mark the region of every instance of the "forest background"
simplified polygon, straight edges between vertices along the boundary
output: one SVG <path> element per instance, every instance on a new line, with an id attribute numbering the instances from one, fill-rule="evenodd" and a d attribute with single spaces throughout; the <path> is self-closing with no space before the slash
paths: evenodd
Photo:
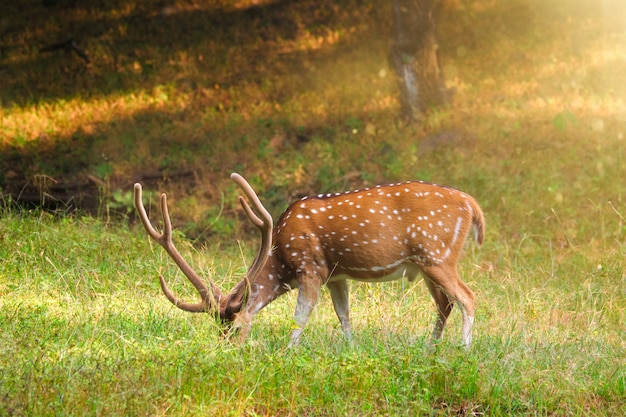
<path id="1" fill-rule="evenodd" d="M 0 368 L 0 415 L 626 415 L 626 333 L 626 179 L 626 8 L 620 0 L 445 0 L 438 25 L 441 62 L 447 84 L 456 91 L 450 106 L 431 110 L 411 124 L 400 119 L 396 80 L 388 61 L 392 18 L 389 2 L 356 0 L 319 1 L 105 1 L 35 0 L 0 4 Z M 474 195 L 485 211 L 488 238 L 481 249 L 468 244 L 460 273 L 479 298 L 473 349 L 459 349 L 460 313 L 453 311 L 445 342 L 432 353 L 424 347 L 435 309 L 421 281 L 351 285 L 354 341 L 345 343 L 327 293 L 315 311 L 299 348 L 286 350 L 296 291 L 259 313 L 250 339 L 243 347 L 221 337 L 218 325 L 208 316 L 180 313 L 161 295 L 156 275 L 163 272 L 179 294 L 194 300 L 193 290 L 159 247 L 152 245 L 134 217 L 132 183 L 142 181 L 152 204 L 161 190 L 169 194 L 178 245 L 197 269 L 228 289 L 241 278 L 256 249 L 258 238 L 236 204 L 238 191 L 228 178 L 234 170 L 248 177 L 275 218 L 294 198 L 407 179 L 420 179 L 450 185 Z M 66 50 L 50 46 L 73 39 Z"/>

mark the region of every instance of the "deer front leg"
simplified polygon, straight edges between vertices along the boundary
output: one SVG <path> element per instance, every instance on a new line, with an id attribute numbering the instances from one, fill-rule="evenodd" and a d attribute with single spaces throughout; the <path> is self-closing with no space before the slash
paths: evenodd
<path id="1" fill-rule="evenodd" d="M 239 338 L 240 342 L 244 342 L 248 335 L 251 329 L 253 317 L 262 309 L 278 297 L 288 291 L 286 286 L 278 285 L 272 287 L 268 285 L 260 285 L 256 283 L 250 283 L 250 295 L 246 304 L 242 312 L 238 313 L 235 320 L 235 327 L 240 330 Z"/>
<path id="2" fill-rule="evenodd" d="M 349 317 L 349 292 L 347 280 L 343 279 L 334 282 L 330 282 L 326 285 L 329 289 L 334 308 L 345 335 L 349 340 L 351 337 L 351 327 Z"/>
<path id="3" fill-rule="evenodd" d="M 299 339 L 305 327 L 310 315 L 317 303 L 319 295 L 321 283 L 316 273 L 309 275 L 303 275 L 298 280 L 298 296 L 294 318 L 296 326 L 291 335 L 289 346 L 294 346 L 299 343 Z"/>

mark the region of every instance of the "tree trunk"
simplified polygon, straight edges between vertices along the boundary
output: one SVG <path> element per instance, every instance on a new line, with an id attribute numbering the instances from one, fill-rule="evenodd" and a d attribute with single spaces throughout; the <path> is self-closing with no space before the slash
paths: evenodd
<path id="1" fill-rule="evenodd" d="M 390 54 L 390 59 L 397 76 L 400 93 L 401 110 L 404 117 L 411 120 L 423 113 L 430 108 L 440 106 L 448 103 L 450 99 L 448 90 L 445 85 L 443 74 L 439 62 L 435 23 L 435 6 L 438 0 L 393 0 L 393 42 Z"/>

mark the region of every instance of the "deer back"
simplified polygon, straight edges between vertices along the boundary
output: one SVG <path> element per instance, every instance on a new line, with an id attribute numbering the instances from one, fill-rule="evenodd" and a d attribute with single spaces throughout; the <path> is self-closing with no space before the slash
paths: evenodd
<path id="1" fill-rule="evenodd" d="M 345 274 L 354 278 L 376 278 L 385 276 L 407 262 L 415 263 L 419 266 L 436 265 L 445 262 L 456 263 L 467 235 L 473 225 L 476 230 L 476 241 L 481 244 L 484 236 L 484 222 L 482 213 L 475 200 L 470 196 L 453 188 L 417 181 L 404 183 L 378 186 L 361 190 L 305 197 L 291 205 L 280 217 L 275 228 L 274 239 L 276 260 L 291 274 L 314 272 L 325 278 L 333 274 Z"/>

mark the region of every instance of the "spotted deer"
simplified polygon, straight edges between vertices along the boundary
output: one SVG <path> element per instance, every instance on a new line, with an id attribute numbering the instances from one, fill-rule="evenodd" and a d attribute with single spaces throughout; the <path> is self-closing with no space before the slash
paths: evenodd
<path id="1" fill-rule="evenodd" d="M 142 223 L 150 236 L 161 245 L 199 292 L 201 300 L 197 303 L 181 302 L 168 287 L 164 278 L 160 276 L 161 287 L 168 300 L 180 309 L 190 312 L 213 312 L 225 323 L 234 323 L 240 331 L 241 340 L 245 340 L 250 330 L 253 317 L 268 304 L 293 288 L 299 288 L 294 318 L 296 326 L 291 335 L 290 344 L 296 344 L 318 300 L 321 286 L 325 284 L 329 289 L 334 308 L 346 337 L 350 336 L 348 279 L 367 282 L 381 282 L 405 277 L 412 282 L 422 271 L 427 286 L 436 304 L 438 313 L 432 334 L 432 341 L 440 340 L 454 303 L 459 305 L 462 315 L 462 344 L 468 347 L 471 342 L 475 308 L 475 295 L 459 277 L 457 266 L 467 236 L 473 225 L 476 244 L 482 244 L 485 234 L 483 213 L 474 198 L 454 188 L 418 181 L 376 186 L 359 190 L 305 197 L 290 205 L 283 213 L 274 228 L 271 216 L 247 181 L 235 172 L 230 177 L 240 186 L 250 203 L 240 196 L 238 200 L 248 217 L 261 233 L 260 249 L 244 278 L 228 293 L 223 293 L 210 279 L 207 285 L 180 255 L 172 242 L 172 228 L 165 193 L 160 200 L 163 222 L 163 233 L 159 232 L 152 226 L 142 202 L 142 188 L 139 183 L 134 186 L 135 204 Z"/>

